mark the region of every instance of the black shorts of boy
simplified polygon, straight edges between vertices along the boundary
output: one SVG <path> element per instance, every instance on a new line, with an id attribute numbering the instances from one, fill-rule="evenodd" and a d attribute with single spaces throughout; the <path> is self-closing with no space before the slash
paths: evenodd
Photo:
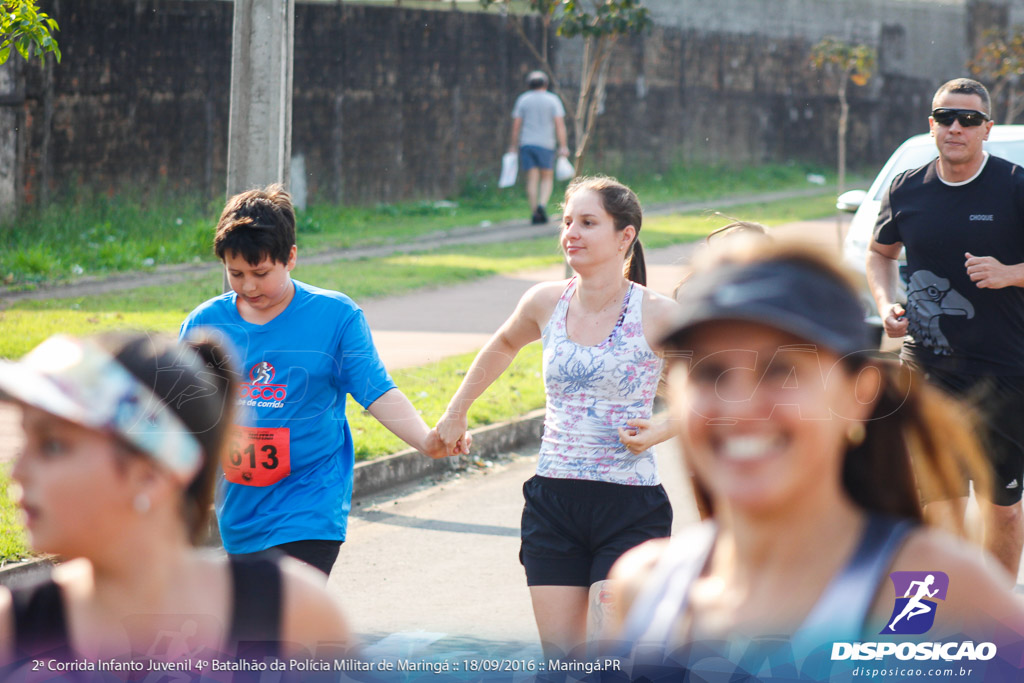
<path id="1" fill-rule="evenodd" d="M 931 369 L 925 372 L 925 378 L 951 395 L 963 401 L 975 411 L 983 450 L 992 469 L 993 477 L 991 502 L 1000 506 L 1009 506 L 1021 501 L 1024 488 L 1024 392 L 1024 377 L 1006 376 L 978 376 Z M 968 496 L 969 486 L 965 477 L 961 491 L 963 496 Z"/>
<path id="2" fill-rule="evenodd" d="M 628 550 L 650 539 L 670 536 L 673 511 L 663 486 L 635 486 L 584 480 L 558 479 L 534 476 L 523 485 L 525 503 L 522 519 L 522 540 L 519 558 L 525 569 L 529 586 L 551 585 L 588 587 L 606 578 L 614 562 Z"/>
<path id="3" fill-rule="evenodd" d="M 329 576 L 340 552 L 340 548 L 343 542 L 334 540 L 302 540 L 289 542 L 272 547 L 266 550 L 253 553 L 234 554 L 233 556 L 241 558 L 286 555 L 294 558 L 319 570 Z"/>

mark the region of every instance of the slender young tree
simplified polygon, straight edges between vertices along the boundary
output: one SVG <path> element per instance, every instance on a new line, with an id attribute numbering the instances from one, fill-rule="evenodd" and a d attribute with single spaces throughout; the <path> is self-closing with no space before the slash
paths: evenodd
<path id="1" fill-rule="evenodd" d="M 615 43 L 620 37 L 648 30 L 652 23 L 648 10 L 640 0 L 528 0 L 524 3 L 507 0 L 480 0 L 483 6 L 501 5 L 516 32 L 548 75 L 553 90 L 560 90 L 549 60 L 548 45 L 551 28 L 559 36 L 569 38 L 580 37 L 583 41 L 581 79 L 577 89 L 576 105 L 568 116 L 573 124 L 576 174 L 580 174 L 588 146 L 595 132 L 600 104 L 604 96 L 607 73 Z M 540 14 L 542 27 L 541 46 L 536 46 L 530 40 L 523 25 L 524 15 L 515 11 L 523 5 L 528 12 Z"/>
<path id="2" fill-rule="evenodd" d="M 838 164 L 838 193 L 845 191 L 845 183 L 849 105 L 847 91 L 850 81 L 859 86 L 865 85 L 873 74 L 877 60 L 876 49 L 864 44 L 852 44 L 828 35 L 811 48 L 809 63 L 812 68 L 823 73 L 834 82 L 839 100 L 840 108 L 837 136 Z"/>

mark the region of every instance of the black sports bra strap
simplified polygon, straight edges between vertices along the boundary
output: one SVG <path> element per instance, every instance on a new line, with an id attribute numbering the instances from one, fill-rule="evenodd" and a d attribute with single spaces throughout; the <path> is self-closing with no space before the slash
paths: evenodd
<path id="1" fill-rule="evenodd" d="M 60 587 L 52 579 L 48 578 L 43 582 L 12 591 L 14 623 L 14 645 L 16 655 L 29 656 L 52 650 L 54 648 L 67 648 L 68 632 L 63 599 Z"/>

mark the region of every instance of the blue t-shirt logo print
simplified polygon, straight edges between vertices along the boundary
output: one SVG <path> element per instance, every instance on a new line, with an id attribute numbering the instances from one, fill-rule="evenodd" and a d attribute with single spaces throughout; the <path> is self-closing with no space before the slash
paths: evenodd
<path id="1" fill-rule="evenodd" d="M 944 572 L 936 571 L 899 571 L 889 574 L 894 586 L 896 597 L 892 614 L 881 634 L 895 634 L 914 635 L 926 633 L 933 626 L 939 600 L 945 600 L 949 584 L 948 576 Z"/>

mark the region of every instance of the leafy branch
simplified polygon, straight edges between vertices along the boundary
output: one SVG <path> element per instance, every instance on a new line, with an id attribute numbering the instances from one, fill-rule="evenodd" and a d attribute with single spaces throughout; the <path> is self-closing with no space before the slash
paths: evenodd
<path id="1" fill-rule="evenodd" d="M 837 135 L 838 161 L 838 192 L 842 193 L 845 188 L 845 179 L 847 148 L 846 142 L 849 116 L 849 106 L 847 92 L 850 81 L 859 86 L 865 85 L 873 74 L 877 61 L 877 54 L 874 48 L 864 44 L 851 44 L 828 35 L 811 48 L 809 64 L 812 68 L 828 75 L 834 80 L 840 104 L 840 112 Z"/>
<path id="2" fill-rule="evenodd" d="M 992 85 L 990 94 L 993 100 L 993 109 L 996 101 L 1003 101 L 1005 108 L 1003 123 L 1012 123 L 1024 110 L 1024 102 L 1021 97 L 1022 77 L 1024 73 L 1024 28 L 1017 26 L 1009 34 L 999 29 L 988 29 L 982 35 L 982 45 L 967 65 L 972 74 Z"/>
<path id="3" fill-rule="evenodd" d="M 13 49 L 27 61 L 36 55 L 42 60 L 47 52 L 53 53 L 58 62 L 62 59 L 59 47 L 52 34 L 59 30 L 57 22 L 45 13 L 38 10 L 35 0 L 0 0 L 0 65 L 6 63 Z"/>

